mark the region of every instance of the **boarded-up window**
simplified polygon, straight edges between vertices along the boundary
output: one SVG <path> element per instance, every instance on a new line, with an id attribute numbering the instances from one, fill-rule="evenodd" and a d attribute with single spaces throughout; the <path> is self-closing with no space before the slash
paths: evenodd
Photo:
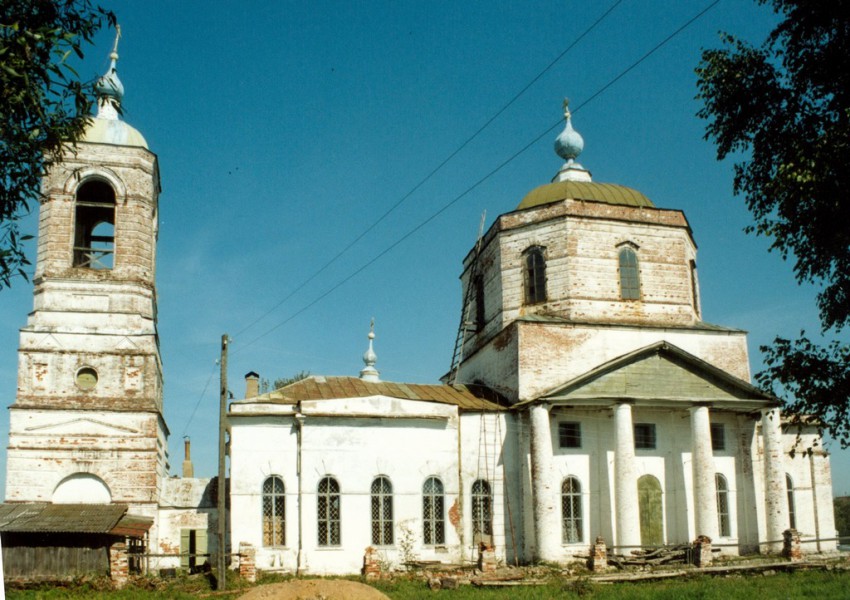
<path id="1" fill-rule="evenodd" d="M 663 544 L 663 502 L 661 486 L 659 480 L 651 475 L 643 475 L 638 480 L 639 513 L 641 536 L 641 545 L 646 546 L 658 546 Z"/>

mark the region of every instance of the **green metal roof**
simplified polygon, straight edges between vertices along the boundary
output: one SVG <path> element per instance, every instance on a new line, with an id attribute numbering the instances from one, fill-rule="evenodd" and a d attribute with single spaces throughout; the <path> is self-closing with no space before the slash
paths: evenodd
<path id="1" fill-rule="evenodd" d="M 655 208 L 654 204 L 642 193 L 624 186 L 613 184 L 570 181 L 561 181 L 537 187 L 526 195 L 516 209 L 522 210 L 567 199 L 581 200 L 645 208 Z"/>

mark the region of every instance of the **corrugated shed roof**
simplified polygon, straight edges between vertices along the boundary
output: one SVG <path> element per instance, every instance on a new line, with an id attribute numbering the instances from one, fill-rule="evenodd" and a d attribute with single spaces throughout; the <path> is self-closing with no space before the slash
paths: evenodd
<path id="1" fill-rule="evenodd" d="M 78 533 L 85 533 L 142 536 L 152 525 L 153 519 L 126 514 L 129 506 L 121 504 L 62 504 L 30 503 L 14 504 L 0 504 L 0 531 L 9 532 Z"/>
<path id="2" fill-rule="evenodd" d="M 454 405 L 463 410 L 503 410 L 508 403 L 494 391 L 484 386 L 470 385 L 417 384 L 388 382 L 370 382 L 354 377 L 333 377 L 311 376 L 279 389 L 247 400 L 253 402 L 268 402 L 280 404 L 296 404 L 301 401 L 378 396 L 386 396 L 399 399 L 432 402 Z"/>

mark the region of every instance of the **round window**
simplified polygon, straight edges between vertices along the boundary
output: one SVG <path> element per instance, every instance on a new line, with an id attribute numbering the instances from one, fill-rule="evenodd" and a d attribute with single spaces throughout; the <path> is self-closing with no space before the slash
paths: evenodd
<path id="1" fill-rule="evenodd" d="M 97 385 L 98 377 L 96 370 L 90 367 L 84 367 L 79 369 L 76 375 L 76 383 L 79 388 L 83 390 L 91 390 Z"/>

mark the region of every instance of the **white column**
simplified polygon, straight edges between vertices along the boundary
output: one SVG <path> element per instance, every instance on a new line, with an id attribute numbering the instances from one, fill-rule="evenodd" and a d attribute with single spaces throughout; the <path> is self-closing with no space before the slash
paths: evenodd
<path id="1" fill-rule="evenodd" d="M 553 470 L 553 452 L 552 437 L 549 413 L 549 407 L 543 404 L 534 404 L 530 410 L 531 454 L 531 469 L 533 500 L 533 511 L 537 558 L 542 561 L 557 562 L 561 557 L 561 529 L 559 509 L 559 483 L 556 479 Z"/>
<path id="2" fill-rule="evenodd" d="M 705 535 L 715 541 L 719 534 L 716 495 L 715 472 L 711 439 L 709 409 L 705 406 L 695 406 L 690 409 L 691 423 L 692 448 L 693 494 L 695 536 Z"/>
<path id="3" fill-rule="evenodd" d="M 617 546 L 628 546 L 639 547 L 641 542 L 637 482 L 634 447 L 634 439 L 631 404 L 626 403 L 619 403 L 613 409 L 614 413 L 615 443 L 616 452 L 615 457 L 615 508 L 617 539 Z M 621 552 L 628 553 L 630 548 L 622 548 Z"/>
<path id="4" fill-rule="evenodd" d="M 762 430 L 764 465 L 765 470 L 764 477 L 765 514 L 766 528 L 765 534 L 768 541 L 775 542 L 767 545 L 767 551 L 779 553 L 782 549 L 783 532 L 790 527 L 789 519 L 780 416 L 780 412 L 778 408 L 762 410 Z"/>

